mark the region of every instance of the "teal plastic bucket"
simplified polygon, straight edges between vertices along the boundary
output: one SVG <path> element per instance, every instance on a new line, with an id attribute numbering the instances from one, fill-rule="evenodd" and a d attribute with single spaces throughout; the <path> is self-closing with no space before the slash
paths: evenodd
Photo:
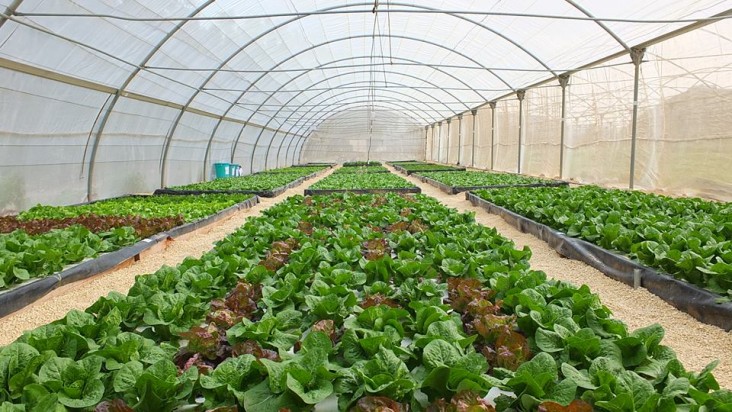
<path id="1" fill-rule="evenodd" d="M 219 178 L 226 178 L 231 176 L 230 170 L 230 164 L 228 163 L 215 163 L 214 166 L 216 176 L 217 180 Z"/>
<path id="2" fill-rule="evenodd" d="M 233 177 L 241 175 L 239 173 L 241 166 L 237 164 L 229 164 L 229 176 Z"/>

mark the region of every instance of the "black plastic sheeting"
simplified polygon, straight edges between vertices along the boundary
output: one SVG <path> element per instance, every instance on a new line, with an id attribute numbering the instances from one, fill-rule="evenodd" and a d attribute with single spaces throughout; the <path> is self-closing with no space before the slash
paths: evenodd
<path id="1" fill-rule="evenodd" d="M 471 191 L 485 189 L 487 190 L 514 187 L 559 187 L 568 186 L 569 182 L 555 181 L 542 183 L 524 184 L 510 184 L 498 185 L 476 186 L 450 186 L 425 176 L 416 174 L 413 176 L 421 181 L 421 182 L 429 184 L 438 188 L 442 191 L 448 194 L 457 194 L 461 192 Z"/>
<path id="2" fill-rule="evenodd" d="M 298 186 L 305 181 L 316 177 L 330 169 L 324 169 L 297 179 L 283 186 L 269 190 L 177 190 L 165 188 L 155 190 L 154 195 L 192 195 L 215 194 L 250 194 L 262 197 L 271 198 L 279 196 L 287 190 Z"/>
<path id="3" fill-rule="evenodd" d="M 460 171 L 464 171 L 467 169 L 464 167 L 442 166 L 438 165 L 434 165 L 434 167 L 427 170 L 423 169 L 414 171 L 409 171 L 403 167 L 399 166 L 400 165 L 391 164 L 392 167 L 398 171 L 409 176 L 409 175 L 421 173 L 426 172 L 445 172 Z"/>
<path id="4" fill-rule="evenodd" d="M 304 193 L 306 196 L 317 195 L 326 195 L 340 193 L 371 194 L 396 193 L 401 193 L 405 194 L 412 193 L 421 193 L 421 189 L 418 187 L 413 187 L 411 188 L 397 188 L 375 189 L 305 189 Z"/>
<path id="5" fill-rule="evenodd" d="M 634 271 L 639 270 L 641 274 L 641 286 L 678 309 L 687 313 L 699 321 L 722 328 L 726 331 L 732 330 L 732 303 L 717 303 L 718 295 L 654 269 L 640 264 L 629 259 L 581 239 L 577 239 L 482 199 L 472 192 L 468 192 L 465 197 L 474 205 L 479 206 L 491 213 L 501 216 L 504 220 L 522 232 L 531 234 L 544 241 L 562 256 L 581 261 L 597 269 L 609 277 L 632 286 L 634 282 Z"/>
<path id="6" fill-rule="evenodd" d="M 144 239 L 134 244 L 116 251 L 100 255 L 96 258 L 84 261 L 55 274 L 41 278 L 36 278 L 7 290 L 0 292 L 0 317 L 6 316 L 36 301 L 57 287 L 94 276 L 109 270 L 126 261 L 134 258 L 144 251 L 169 238 L 175 238 L 206 226 L 229 216 L 237 211 L 250 208 L 256 205 L 259 201 L 257 197 L 253 197 L 222 210 L 217 213 L 206 218 L 179 226 Z"/>

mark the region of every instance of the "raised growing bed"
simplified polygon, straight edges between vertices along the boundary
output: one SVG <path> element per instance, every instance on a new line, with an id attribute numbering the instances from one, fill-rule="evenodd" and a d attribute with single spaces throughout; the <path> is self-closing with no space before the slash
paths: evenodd
<path id="1" fill-rule="evenodd" d="M 157 189 L 154 193 L 154 195 L 190 195 L 213 194 L 253 194 L 262 197 L 270 198 L 279 196 L 287 190 L 298 186 L 305 181 L 316 177 L 328 170 L 329 169 L 323 169 L 323 170 L 300 177 L 284 185 L 270 189 L 252 190 L 193 190 L 169 188 Z M 232 180 L 237 178 L 228 178 Z M 265 172 L 261 174 L 267 174 Z M 257 176 L 256 174 L 251 176 Z"/>
<path id="2" fill-rule="evenodd" d="M 406 194 L 410 193 L 414 194 L 421 193 L 421 189 L 418 187 L 414 187 L 410 188 L 392 188 L 370 189 L 305 189 L 304 193 L 306 196 L 311 195 L 326 195 L 340 193 L 372 194 L 395 193 L 402 193 Z"/>
<path id="3" fill-rule="evenodd" d="M 471 203 L 499 216 L 522 232 L 531 234 L 546 243 L 563 256 L 584 262 L 611 278 L 632 286 L 634 285 L 636 273 L 640 274 L 640 285 L 678 309 L 705 323 L 717 326 L 727 331 L 732 330 L 732 303 L 718 303 L 720 296 L 689 283 L 633 261 L 627 257 L 609 251 L 592 243 L 569 236 L 559 231 L 483 199 L 473 192 L 467 192 L 466 197 Z"/>
<path id="4" fill-rule="evenodd" d="M 0 317 L 10 314 L 34 302 L 58 287 L 103 273 L 131 259 L 138 260 L 141 253 L 166 240 L 176 238 L 221 220 L 240 210 L 251 208 L 258 203 L 258 198 L 254 196 L 244 201 L 238 203 L 202 219 L 184 224 L 141 240 L 136 243 L 82 262 L 69 267 L 60 272 L 49 276 L 34 278 L 5 290 L 0 291 Z"/>
<path id="5" fill-rule="evenodd" d="M 428 177 L 416 174 L 413 176 L 421 181 L 421 182 L 429 184 L 448 194 L 457 194 L 463 192 L 484 189 L 497 189 L 511 187 L 557 187 L 568 186 L 568 182 L 552 182 L 540 183 L 518 184 L 489 185 L 483 186 L 451 186 Z"/>
<path id="6" fill-rule="evenodd" d="M 421 189 L 399 176 L 389 173 L 373 173 L 369 174 L 347 173 L 335 174 L 335 173 L 307 188 L 305 194 L 325 194 L 349 192 L 356 193 L 385 193 L 389 192 L 400 193 L 421 193 Z"/>
<path id="7" fill-rule="evenodd" d="M 321 163 L 315 162 L 313 163 L 307 163 L 303 164 L 293 165 L 290 167 L 307 167 L 320 166 L 330 168 L 334 167 L 337 163 Z"/>
<path id="8" fill-rule="evenodd" d="M 417 165 L 417 167 L 412 167 L 394 164 L 392 165 L 396 170 L 409 176 L 416 173 L 425 172 L 447 172 L 460 171 L 464 171 L 467 169 L 464 167 L 460 167 L 437 165 L 431 164 Z"/>
<path id="9" fill-rule="evenodd" d="M 350 162 L 345 162 L 343 163 L 343 167 L 355 167 L 374 166 L 381 166 L 381 162 L 377 161 L 352 161 Z"/>
<path id="10" fill-rule="evenodd" d="M 664 329 L 657 324 L 631 331 L 587 288 L 547 279 L 545 272 L 530 270 L 530 249 L 520 249 L 493 229 L 476 224 L 472 213 L 458 213 L 425 196 L 386 195 L 292 196 L 250 220 L 203 255 L 137 278 L 127 294 L 111 293 L 83 311 L 73 310 L 60 320 L 28 332 L 0 351 L 0 359 L 14 382 L 2 387 L 9 404 L 34 405 L 32 395 L 44 396 L 48 411 L 59 404 L 85 410 L 230 411 L 264 412 L 330 410 L 355 411 L 493 410 L 599 411 L 689 409 L 727 410 L 732 400 L 728 391 L 716 390 L 712 364 L 700 373 L 687 372 L 663 341 Z M 500 405 L 495 409 L 485 399 L 493 399 Z M 28 378 L 31 385 L 14 384 Z"/>
<path id="11" fill-rule="evenodd" d="M 388 169 L 383 166 L 357 166 L 353 167 L 343 167 L 338 169 L 334 171 L 334 174 L 349 174 L 354 173 L 358 174 L 381 173 L 391 173 Z"/>

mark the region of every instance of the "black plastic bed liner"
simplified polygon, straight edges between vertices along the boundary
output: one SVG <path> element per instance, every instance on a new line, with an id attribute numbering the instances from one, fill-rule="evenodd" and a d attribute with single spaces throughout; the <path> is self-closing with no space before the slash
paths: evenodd
<path id="1" fill-rule="evenodd" d="M 138 260 L 141 253 L 166 240 L 178 237 L 209 225 L 227 217 L 240 210 L 251 208 L 259 202 L 257 196 L 253 196 L 242 202 L 238 203 L 200 220 L 184 224 L 141 240 L 136 243 L 113 252 L 103 254 L 95 258 L 84 261 L 69 267 L 63 271 L 44 277 L 34 278 L 21 284 L 16 285 L 6 290 L 0 291 L 0 318 L 31 304 L 58 287 L 91 277 L 109 270 L 131 259 Z"/>
<path id="2" fill-rule="evenodd" d="M 699 321 L 722 328 L 726 331 L 732 330 L 732 303 L 716 303 L 720 296 L 697 286 L 631 260 L 627 257 L 607 250 L 586 241 L 568 236 L 562 232 L 496 205 L 481 198 L 472 192 L 467 192 L 466 197 L 471 203 L 499 216 L 522 232 L 531 234 L 544 241 L 562 256 L 581 261 L 597 269 L 608 277 L 632 286 L 634 282 L 634 272 L 639 271 L 641 278 L 641 286 L 678 309 L 687 313 Z"/>
<path id="3" fill-rule="evenodd" d="M 421 181 L 421 182 L 429 184 L 438 188 L 442 191 L 448 194 L 457 194 L 462 192 L 486 189 L 485 190 L 517 187 L 564 187 L 569 185 L 569 182 L 559 181 L 548 181 L 544 183 L 516 184 L 489 185 L 481 186 L 451 186 L 428 177 L 417 174 L 413 176 Z"/>

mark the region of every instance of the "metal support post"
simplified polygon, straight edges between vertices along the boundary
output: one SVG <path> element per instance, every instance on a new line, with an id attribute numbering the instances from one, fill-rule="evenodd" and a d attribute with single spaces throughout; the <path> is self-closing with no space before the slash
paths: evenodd
<path id="1" fill-rule="evenodd" d="M 488 103 L 491 109 L 491 155 L 490 170 L 494 170 L 495 158 L 495 128 L 496 130 L 495 123 L 496 117 L 495 113 L 497 102 L 493 101 Z"/>
<path id="2" fill-rule="evenodd" d="M 472 139 L 471 162 L 471 167 L 475 167 L 475 160 L 476 138 L 476 125 L 477 111 L 478 110 L 475 109 L 471 110 L 472 120 Z"/>
<path id="3" fill-rule="evenodd" d="M 452 118 L 447 118 L 449 119 L 446 119 L 447 124 L 446 143 L 446 158 L 444 163 L 450 163 L 449 159 L 450 149 L 450 130 Z"/>
<path id="4" fill-rule="evenodd" d="M 429 153 L 432 155 L 430 160 L 435 161 L 435 152 L 437 145 L 435 139 L 435 123 L 432 123 L 432 151 Z"/>
<path id="5" fill-rule="evenodd" d="M 558 78 L 562 92 L 561 115 L 560 145 L 559 162 L 559 178 L 562 179 L 563 177 L 564 155 L 565 139 L 566 117 L 566 89 L 569 83 L 570 75 L 568 74 L 561 74 Z"/>
<path id="6" fill-rule="evenodd" d="M 463 114 L 461 114 L 457 116 L 458 120 L 458 150 L 457 165 L 460 165 L 461 163 L 462 140 L 462 122 Z"/>
<path id="7" fill-rule="evenodd" d="M 519 128 L 518 141 L 518 147 L 517 154 L 518 152 L 517 169 L 517 173 L 520 174 L 521 172 L 521 164 L 522 146 L 523 124 L 523 103 L 525 96 L 526 90 L 519 90 L 516 92 L 519 103 L 519 123 L 518 130 Z"/>
<path id="8" fill-rule="evenodd" d="M 438 148 L 437 153 L 436 160 L 439 164 L 441 158 L 442 138 L 441 129 L 442 122 L 437 122 L 438 130 L 437 129 Z"/>
<path id="9" fill-rule="evenodd" d="M 640 67 L 646 48 L 632 48 L 630 53 L 631 55 L 631 59 L 635 67 L 634 74 L 634 87 L 633 102 L 632 125 L 631 147 L 630 162 L 630 167 L 629 188 L 634 189 L 635 166 L 636 150 L 637 128 L 638 104 Z"/>
<path id="10" fill-rule="evenodd" d="M 425 128 L 425 160 L 428 159 L 428 139 L 429 129 L 429 125 L 426 125 Z"/>

